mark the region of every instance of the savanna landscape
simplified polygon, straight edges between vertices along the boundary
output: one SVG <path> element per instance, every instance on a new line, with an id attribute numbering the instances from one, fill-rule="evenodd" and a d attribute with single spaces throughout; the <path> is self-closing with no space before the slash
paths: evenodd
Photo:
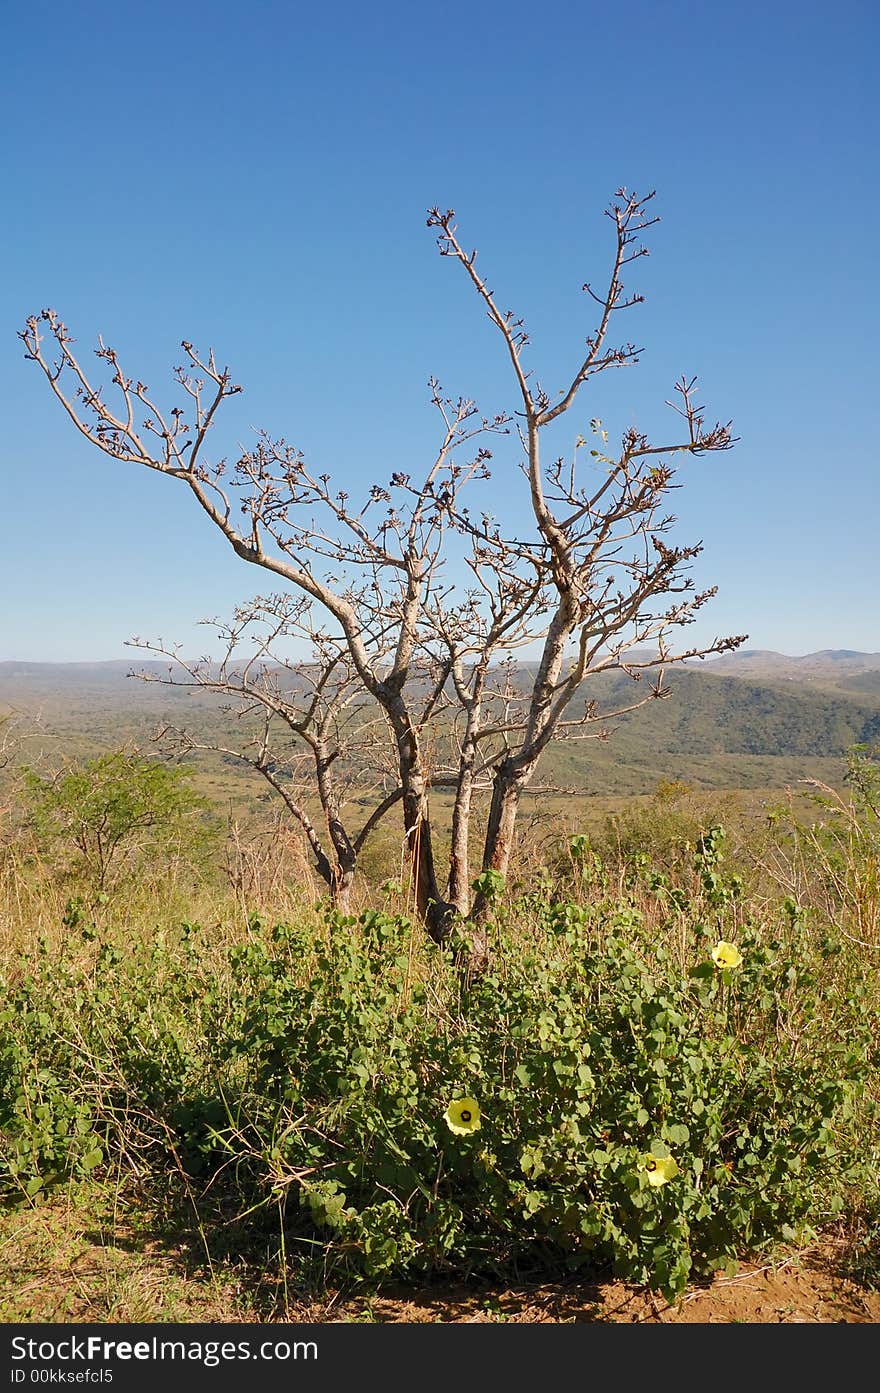
<path id="1" fill-rule="evenodd" d="M 1 102 L 10 132 L 8 302 L 0 320 L 4 411 L 0 647 L 0 1326 L 869 1324 L 880 1319 L 880 590 L 875 429 L 878 193 L 864 175 L 875 153 L 877 17 L 869 6 L 729 6 L 476 3 L 463 17 L 420 5 L 340 6 L 58 6 L 18 8 Z M 54 1382 L 61 1353 L 30 1351 L 30 1382 Z M 386 1352 L 382 1375 L 412 1376 Z"/>
<path id="2" fill-rule="evenodd" d="M 619 746 L 618 763 L 567 770 L 578 791 L 534 793 L 515 850 L 516 877 L 491 892 L 490 968 L 472 979 L 421 930 L 400 840 L 388 832 L 371 851 L 345 916 L 333 909 L 304 836 L 250 764 L 203 750 L 163 757 L 151 742 L 157 731 L 185 721 L 230 749 L 243 718 L 210 698 L 128 676 L 125 665 L 2 665 L 7 760 L 3 772 L 3 1318 L 8 1321 L 876 1321 L 878 1314 L 877 978 L 880 771 L 870 737 L 880 705 L 866 676 L 880 671 L 877 655 L 816 654 L 787 670 L 781 655 L 744 655 L 686 672 L 687 711 L 660 702 L 647 740 L 637 711 L 600 748 Z M 457 1096 L 477 1103 L 479 1128 L 451 1131 L 448 1111 Z M 650 1184 L 649 1156 L 676 1166 L 668 1183 Z M 744 742 L 736 720 L 750 706 L 766 713 Z M 114 854 L 98 855 L 100 825 L 119 834 Z M 438 808 L 438 839 L 449 839 L 449 800 Z M 736 948 L 730 967 L 717 960 L 720 943 Z"/>

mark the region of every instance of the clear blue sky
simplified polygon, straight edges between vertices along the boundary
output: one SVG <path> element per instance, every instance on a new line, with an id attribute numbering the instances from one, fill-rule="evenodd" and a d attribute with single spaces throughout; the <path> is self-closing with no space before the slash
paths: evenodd
<path id="1" fill-rule="evenodd" d="M 732 453 L 689 464 L 676 502 L 680 540 L 706 543 L 696 578 L 721 590 L 693 638 L 748 631 L 749 645 L 799 653 L 830 646 L 880 651 L 880 471 L 877 446 L 879 8 L 871 1 L 756 3 L 483 3 L 446 7 L 426 3 L 64 4 L 35 2 L 8 10 L 3 64 L 4 200 L 0 352 L 3 393 L 0 659 L 65 660 L 123 657 L 131 634 L 179 640 L 190 654 L 205 646 L 196 623 L 261 590 L 262 576 L 232 556 L 179 484 L 105 459 L 76 437 L 14 335 L 28 313 L 50 304 L 68 321 L 85 353 L 100 332 L 166 402 L 181 337 L 215 350 L 245 385 L 216 444 L 230 450 L 259 425 L 286 436 L 351 491 L 423 461 L 435 440 L 425 381 L 433 371 L 450 391 L 476 397 L 485 412 L 517 405 L 502 353 L 459 268 L 438 258 L 424 219 L 428 205 L 452 206 L 498 297 L 527 319 L 535 374 L 555 389 L 572 370 L 591 322 L 581 283 L 606 272 L 610 226 L 600 213 L 617 185 L 658 190 L 651 256 L 634 269 L 648 302 L 626 328 L 647 349 L 640 366 L 597 385 L 568 420 L 571 437 L 592 417 L 655 428 L 676 376 L 699 372 L 711 416 L 732 417 L 741 442 Z M 496 479 L 515 478 L 515 458 L 499 459 Z"/>

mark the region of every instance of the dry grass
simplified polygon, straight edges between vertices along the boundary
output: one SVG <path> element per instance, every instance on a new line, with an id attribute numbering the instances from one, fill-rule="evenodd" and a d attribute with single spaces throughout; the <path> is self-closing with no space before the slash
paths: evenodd
<path id="1" fill-rule="evenodd" d="M 258 1319 L 233 1271 L 216 1274 L 185 1244 L 171 1245 L 132 1225 L 132 1217 L 113 1203 L 113 1196 L 93 1189 L 55 1197 L 50 1201 L 8 1213 L 0 1221 L 0 1322 L 228 1322 Z"/>
<path id="2" fill-rule="evenodd" d="M 611 1281 L 525 1282 L 515 1287 L 478 1283 L 470 1285 L 394 1286 L 361 1295 L 330 1290 L 315 1298 L 292 1290 L 286 1299 L 268 1279 L 262 1284 L 251 1269 L 205 1264 L 198 1243 L 177 1242 L 132 1224 L 108 1194 L 91 1192 L 58 1196 L 40 1205 L 0 1217 L 0 1323 L 261 1323 L 276 1320 L 315 1323 L 861 1323 L 880 1322 L 880 1294 L 847 1276 L 848 1236 L 829 1234 L 817 1247 L 780 1254 L 773 1263 L 743 1263 L 736 1276 L 692 1287 L 673 1305 L 646 1290 Z"/>

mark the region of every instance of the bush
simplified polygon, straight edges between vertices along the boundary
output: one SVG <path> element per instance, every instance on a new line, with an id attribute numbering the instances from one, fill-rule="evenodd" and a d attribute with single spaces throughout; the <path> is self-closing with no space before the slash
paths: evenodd
<path id="1" fill-rule="evenodd" d="M 512 953 L 505 970 L 483 978 L 466 998 L 464 1014 L 433 1015 L 427 985 L 406 993 L 406 922 L 365 915 L 356 934 L 335 931 L 319 960 L 316 981 L 305 987 L 252 962 L 248 990 L 254 1002 L 241 1047 L 256 1070 L 223 1144 L 259 1185 L 287 1203 L 287 1220 L 304 1238 L 321 1232 L 346 1267 L 371 1273 L 487 1270 L 502 1274 L 524 1261 L 610 1267 L 616 1275 L 678 1294 L 693 1271 L 706 1272 L 769 1240 L 794 1237 L 795 1227 L 815 1210 L 818 1186 L 830 1211 L 838 1204 L 843 1173 L 858 1162 L 841 1141 L 865 1080 L 867 1032 L 839 1047 L 827 1038 L 828 1010 L 837 1007 L 812 973 L 780 955 L 776 944 L 745 940 L 740 973 L 715 968 L 708 939 L 696 939 L 693 972 L 683 980 L 661 947 L 648 965 L 610 917 L 598 925 L 578 905 L 557 904 L 545 911 L 543 952 L 530 958 Z M 456 1095 L 475 1099 L 483 1116 L 478 1130 L 457 1136 L 444 1121 L 444 1111 Z M 668 1159 L 676 1177 L 658 1185 L 657 1162 Z M 245 1117 L 252 1142 L 244 1154 L 240 1141 Z M 864 1022 L 863 1003 L 853 1002 L 854 1018 Z"/>
<path id="2" fill-rule="evenodd" d="M 149 860 L 169 862 L 173 853 L 198 860 L 207 846 L 207 802 L 191 788 L 192 771 L 182 766 L 171 766 L 124 748 L 66 768 L 50 779 L 28 769 L 22 772 L 30 827 L 42 847 L 59 849 L 69 868 L 83 879 L 93 891 L 102 892 Z"/>
<path id="3" fill-rule="evenodd" d="M 827 1218 L 878 1161 L 865 1080 L 877 1059 L 866 987 L 837 973 L 839 947 L 829 939 L 816 955 L 792 951 L 786 912 L 776 928 L 747 927 L 738 938 L 741 967 L 715 966 L 716 931 L 692 923 L 687 965 L 660 937 L 640 947 L 633 907 L 562 902 L 532 908 L 528 937 L 512 915 L 497 936 L 495 969 L 467 989 L 404 919 L 379 912 L 265 929 L 256 921 L 219 976 L 203 962 L 202 932 L 190 925 L 174 940 L 122 954 L 74 922 L 93 957 L 74 968 L 43 957 L 27 978 L 6 983 L 0 1067 L 0 1125 L 6 1138 L 0 1180 L 11 1197 L 122 1160 L 166 1184 L 170 1165 L 204 1190 L 201 1221 L 209 1232 L 212 1214 L 247 1213 L 250 1226 L 282 1219 L 285 1249 L 306 1271 L 317 1253 L 323 1275 L 383 1277 L 589 1269 L 680 1294 L 688 1280 Z"/>

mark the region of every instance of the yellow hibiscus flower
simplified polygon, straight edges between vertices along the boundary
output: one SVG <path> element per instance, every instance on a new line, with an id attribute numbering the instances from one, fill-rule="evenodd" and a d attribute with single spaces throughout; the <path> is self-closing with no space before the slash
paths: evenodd
<path id="1" fill-rule="evenodd" d="M 742 957 L 736 946 L 721 939 L 712 950 L 712 958 L 717 966 L 723 968 L 738 968 L 742 962 Z"/>
<path id="2" fill-rule="evenodd" d="M 465 1135 L 480 1129 L 481 1123 L 481 1115 L 478 1103 L 472 1097 L 462 1097 L 450 1103 L 444 1115 L 444 1119 L 451 1131 L 457 1135 Z"/>
<path id="3" fill-rule="evenodd" d="M 678 1174 L 679 1168 L 673 1157 L 657 1157 L 651 1154 L 645 1154 L 642 1158 L 642 1166 L 647 1175 L 648 1183 L 655 1187 L 660 1187 L 672 1179 Z"/>

